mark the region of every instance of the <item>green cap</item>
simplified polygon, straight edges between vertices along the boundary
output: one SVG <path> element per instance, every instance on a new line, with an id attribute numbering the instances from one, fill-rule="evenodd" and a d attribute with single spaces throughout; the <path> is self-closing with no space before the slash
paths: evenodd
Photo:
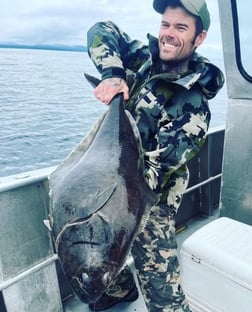
<path id="1" fill-rule="evenodd" d="M 200 18 L 202 23 L 203 29 L 207 31 L 209 29 L 210 23 L 210 15 L 207 6 L 206 2 L 203 0 L 180 0 L 181 3 L 184 8 L 193 15 L 201 17 Z M 153 5 L 153 7 L 158 13 L 163 14 L 166 8 L 169 4 L 171 0 L 154 0 Z"/>

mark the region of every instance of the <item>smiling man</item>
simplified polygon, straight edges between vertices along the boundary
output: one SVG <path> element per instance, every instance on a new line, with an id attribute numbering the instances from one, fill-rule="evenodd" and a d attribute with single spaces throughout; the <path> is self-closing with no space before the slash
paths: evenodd
<path id="1" fill-rule="evenodd" d="M 149 186 L 159 197 L 158 204 L 151 209 L 150 215 L 143 232 L 138 235 L 133 244 L 132 252 L 141 288 L 148 310 L 152 312 L 189 311 L 188 304 L 180 284 L 180 273 L 177 255 L 177 246 L 175 236 L 175 216 L 178 210 L 189 179 L 189 174 L 186 163 L 196 155 L 204 143 L 210 120 L 210 112 L 207 100 L 214 97 L 223 85 L 224 81 L 223 75 L 220 70 L 205 58 L 197 54 L 196 50 L 205 40 L 210 23 L 210 16 L 205 0 L 154 0 L 153 5 L 154 9 L 162 15 L 158 39 L 148 34 L 149 46 L 137 40 L 133 40 L 112 22 L 103 22 L 95 24 L 88 32 L 88 51 L 91 58 L 101 75 L 101 81 L 94 91 L 95 96 L 107 105 L 117 93 L 123 92 L 125 109 L 129 110 L 136 122 L 141 136 L 145 159 L 145 172 L 146 182 Z M 137 299 L 138 293 L 131 270 L 127 266 L 96 303 L 89 305 L 91 309 L 97 311 L 106 309 L 121 301 L 131 301 Z"/>
<path id="2" fill-rule="evenodd" d="M 201 29 L 197 33 L 195 26 L 195 17 L 189 15 L 183 8 L 177 7 L 172 8 L 170 7 L 164 10 L 159 35 L 159 56 L 161 60 L 169 62 L 174 64 L 174 70 L 177 71 L 177 66 L 179 62 L 180 67 L 179 71 L 187 71 L 190 58 L 194 51 L 204 40 L 207 34 L 206 30 Z"/>

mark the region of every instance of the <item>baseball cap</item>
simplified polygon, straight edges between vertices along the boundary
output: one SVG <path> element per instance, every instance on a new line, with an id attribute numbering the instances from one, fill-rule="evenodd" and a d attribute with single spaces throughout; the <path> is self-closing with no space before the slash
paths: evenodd
<path id="1" fill-rule="evenodd" d="M 207 6 L 206 2 L 203 0 L 180 0 L 180 2 L 185 9 L 190 13 L 193 15 L 201 17 L 200 18 L 202 23 L 203 29 L 207 31 L 209 29 L 210 23 L 210 15 Z M 153 5 L 153 7 L 158 13 L 163 14 L 166 8 L 169 4 L 172 1 L 168 0 L 154 0 Z"/>

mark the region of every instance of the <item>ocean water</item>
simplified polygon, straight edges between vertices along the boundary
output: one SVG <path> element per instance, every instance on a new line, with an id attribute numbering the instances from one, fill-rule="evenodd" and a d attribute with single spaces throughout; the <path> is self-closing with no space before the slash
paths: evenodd
<path id="1" fill-rule="evenodd" d="M 92 88 L 84 78 L 83 73 L 86 72 L 97 75 L 95 68 L 86 53 L 75 52 L 16 49 L 0 49 L 0 177 L 51 166 L 58 165 L 82 139 L 102 113 L 107 109 L 105 105 L 99 102 L 93 95 Z M 224 87 L 217 97 L 209 102 L 212 113 L 211 128 L 225 124 L 227 105 L 226 89 Z M 222 60 L 211 60 L 218 65 L 223 68 Z"/>

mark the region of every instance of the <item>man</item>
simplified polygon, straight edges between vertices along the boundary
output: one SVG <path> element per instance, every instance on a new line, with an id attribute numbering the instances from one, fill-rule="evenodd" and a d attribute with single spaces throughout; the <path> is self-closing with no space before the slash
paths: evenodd
<path id="1" fill-rule="evenodd" d="M 145 174 L 146 180 L 152 190 L 158 194 L 160 199 L 157 205 L 151 209 L 150 215 L 144 231 L 136 238 L 132 250 L 133 255 L 141 288 L 148 310 L 152 312 L 189 311 L 189 307 L 180 285 L 180 276 L 175 235 L 174 217 L 178 209 L 188 183 L 189 175 L 186 164 L 201 148 L 205 140 L 210 119 L 210 113 L 208 105 L 208 99 L 213 98 L 225 82 L 221 71 L 206 59 L 198 55 L 195 51 L 205 40 L 210 23 L 209 11 L 204 0 L 154 0 L 153 5 L 154 9 L 162 15 L 160 30 L 158 39 L 148 35 L 149 46 L 131 38 L 111 22 L 96 23 L 88 32 L 88 52 L 95 65 L 101 74 L 102 80 L 94 92 L 95 96 L 107 105 L 117 93 L 123 93 L 125 102 L 125 109 L 129 110 L 134 118 L 139 129 L 145 154 Z M 120 301 L 132 301 L 137 299 L 138 294 L 130 268 L 126 267 L 98 301 L 94 304 L 90 304 L 91 309 L 97 311 L 106 309 Z"/>

